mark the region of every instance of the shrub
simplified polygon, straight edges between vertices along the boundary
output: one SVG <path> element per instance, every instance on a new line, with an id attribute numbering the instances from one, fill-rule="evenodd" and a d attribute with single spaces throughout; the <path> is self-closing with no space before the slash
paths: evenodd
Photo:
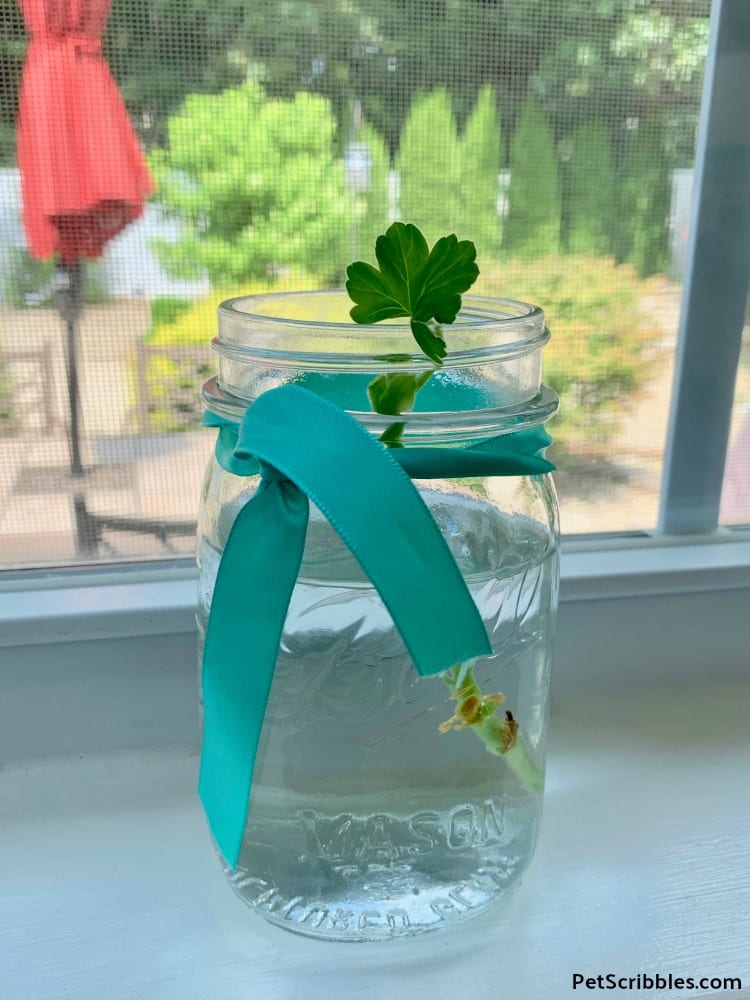
<path id="1" fill-rule="evenodd" d="M 504 249 L 509 256 L 529 259 L 556 253 L 559 247 L 561 202 L 558 162 L 552 131 L 536 99 L 531 96 L 524 105 L 511 141 L 510 160 L 510 180 L 508 194 L 508 214 L 504 228 Z"/>
<path id="2" fill-rule="evenodd" d="M 150 303 L 151 329 L 172 323 L 183 313 L 189 310 L 193 304 L 192 300 L 179 297 L 164 296 L 155 298 Z"/>
<path id="3" fill-rule="evenodd" d="M 554 420 L 552 432 L 559 444 L 569 452 L 606 454 L 605 444 L 622 423 L 634 398 L 647 381 L 649 368 L 646 352 L 660 332 L 639 309 L 640 301 L 653 285 L 639 279 L 631 265 L 616 265 L 613 259 L 574 255 L 546 257 L 533 262 L 512 261 L 501 267 L 484 268 L 478 280 L 476 291 L 531 302 L 543 307 L 552 338 L 544 353 L 544 378 L 561 396 L 560 415 Z"/>
<path id="4" fill-rule="evenodd" d="M 339 281 L 350 254 L 351 202 L 345 187 L 343 161 L 335 153 L 336 123 L 329 101 L 318 95 L 300 91 L 290 100 L 268 97 L 258 83 L 251 81 L 218 94 L 193 94 L 168 122 L 168 148 L 153 151 L 150 160 L 159 191 L 158 197 L 168 214 L 182 221 L 182 235 L 174 244 L 159 240 L 154 246 L 163 265 L 174 275 L 190 277 L 206 272 L 215 287 L 229 287 L 257 279 L 266 279 L 286 267 L 301 268 L 330 282 Z"/>
<path id="5" fill-rule="evenodd" d="M 3 284 L 3 298 L 11 305 L 18 308 L 29 307 L 55 307 L 56 303 L 54 277 L 56 263 L 51 259 L 41 260 L 32 256 L 24 246 L 9 247 L 4 265 Z M 84 303 L 90 305 L 102 304 L 108 300 L 108 296 L 103 267 L 100 261 L 86 261 L 84 273 Z"/>
<path id="6" fill-rule="evenodd" d="M 7 379 L 7 374 L 4 369 L 2 359 L 0 359 L 0 437 L 4 436 L 12 431 L 14 422 L 13 419 L 14 415 L 12 407 L 11 391 Z"/>
<path id="7" fill-rule="evenodd" d="M 216 371 L 216 361 L 209 344 L 217 329 L 217 310 L 220 302 L 235 296 L 257 294 L 279 290 L 278 282 L 256 281 L 229 289 L 212 291 L 209 295 L 180 310 L 169 320 L 154 325 L 142 340 L 146 348 L 145 371 L 139 372 L 137 358 L 133 356 L 129 365 L 131 390 L 135 402 L 140 399 L 147 412 L 148 431 L 168 433 L 197 429 L 201 418 L 200 386 Z M 320 287 L 318 282 L 306 275 L 290 273 L 283 282 L 288 288 L 313 289 Z"/>
<path id="8" fill-rule="evenodd" d="M 477 247 L 478 259 L 496 259 L 499 255 L 501 236 L 501 228 L 497 208 L 499 189 L 498 181 L 501 158 L 501 138 L 494 90 L 487 85 L 480 91 L 459 144 L 460 160 L 460 180 L 461 208 L 458 228 L 460 236 L 474 240 Z"/>
<path id="9" fill-rule="evenodd" d="M 31 256 L 24 247 L 11 247 L 7 253 L 7 258 L 4 264 L 3 287 L 3 297 L 13 307 L 23 307 L 32 305 L 45 306 L 54 305 L 54 291 L 52 282 L 54 269 L 53 260 L 39 260 Z"/>
<path id="10" fill-rule="evenodd" d="M 430 244 L 442 236 L 455 231 L 460 217 L 460 186 L 457 129 L 448 91 L 441 87 L 429 93 L 416 96 L 401 134 L 398 161 L 400 182 L 399 217 L 419 227 Z"/>

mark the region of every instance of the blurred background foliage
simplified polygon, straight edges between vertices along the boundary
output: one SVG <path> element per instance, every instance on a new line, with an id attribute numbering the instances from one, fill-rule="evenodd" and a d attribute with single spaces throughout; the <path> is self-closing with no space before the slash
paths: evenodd
<path id="1" fill-rule="evenodd" d="M 639 302 L 667 263 L 671 177 L 675 169 L 692 165 L 708 30 L 709 0 L 346 0 L 114 0 L 104 39 L 104 51 L 151 162 L 162 212 L 180 221 L 180 238 L 155 245 L 161 266 L 179 278 L 209 277 L 214 293 L 195 303 L 155 299 L 146 346 L 192 348 L 208 342 L 218 300 L 251 288 L 325 287 L 341 283 L 347 260 L 371 256 L 375 237 L 396 216 L 418 223 L 431 240 L 450 230 L 477 242 L 483 291 L 542 303 L 555 336 L 545 356 L 546 377 L 563 396 L 564 416 L 558 431 L 570 447 L 608 437 L 648 375 L 648 346 L 657 333 L 639 318 Z M 14 165 L 13 128 L 27 35 L 16 0 L 0 0 L 0 165 Z M 155 430 L 186 426 L 182 415 L 170 415 L 170 393 L 185 399 L 199 382 L 164 354 L 151 375 L 163 384 L 163 399 L 151 413 Z M 13 266 L 14 297 L 27 294 L 29 261 L 18 259 Z"/>

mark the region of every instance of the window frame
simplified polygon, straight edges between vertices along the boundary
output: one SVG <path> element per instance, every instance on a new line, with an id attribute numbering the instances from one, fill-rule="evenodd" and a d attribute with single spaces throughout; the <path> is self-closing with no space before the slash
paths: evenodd
<path id="1" fill-rule="evenodd" d="M 741 0 L 713 0 L 692 196 L 691 217 L 660 502 L 658 529 L 663 534 L 699 534 L 717 529 L 750 276 L 750 116 L 742 112 L 750 89 L 750 8 Z M 718 328 L 721 337 L 710 336 Z"/>

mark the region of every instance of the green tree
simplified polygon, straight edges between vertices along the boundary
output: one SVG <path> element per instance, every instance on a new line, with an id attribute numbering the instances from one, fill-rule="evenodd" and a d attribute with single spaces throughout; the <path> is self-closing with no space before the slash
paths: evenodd
<path id="1" fill-rule="evenodd" d="M 12 163 L 15 155 L 15 125 L 22 68 L 27 46 L 25 29 L 22 15 L 16 0 L 0 0 L 0 164 Z"/>
<path id="2" fill-rule="evenodd" d="M 566 212 L 566 249 L 572 253 L 610 254 L 612 247 L 612 232 L 614 223 L 615 207 L 613 202 L 615 187 L 611 145 L 606 128 L 598 123 L 589 123 L 578 128 L 573 136 L 569 172 Z"/>
<path id="3" fill-rule="evenodd" d="M 153 151 L 151 160 L 160 200 L 168 213 L 182 221 L 183 233 L 176 243 L 159 242 L 156 249 L 164 265 L 174 274 L 188 276 L 206 270 L 213 284 L 226 286 L 276 273 L 280 268 L 297 267 L 332 281 L 340 279 L 349 251 L 350 201 L 344 183 L 343 162 L 334 155 L 335 122 L 328 100 L 301 91 L 291 100 L 269 99 L 260 84 L 250 82 L 217 95 L 192 95 L 168 122 L 168 147 Z"/>
<path id="4" fill-rule="evenodd" d="M 629 102 L 625 114 L 627 118 L 661 122 L 659 141 L 668 158 L 676 161 L 676 165 L 689 165 L 693 160 L 709 31 L 710 0 L 651 0 L 647 4 L 620 1 L 624 11 L 623 23 L 611 44 L 612 65 L 619 69 L 618 76 L 627 89 Z"/>
<path id="5" fill-rule="evenodd" d="M 671 111 L 668 142 L 679 146 L 683 164 L 691 159 L 711 0 L 614 0 L 606 3 L 551 3 L 547 0 L 517 0 L 513 5 L 465 0 L 411 0 L 407 10 L 402 0 L 287 0 L 282 5 L 275 0 L 114 0 L 104 39 L 105 53 L 142 137 L 149 146 L 163 141 L 167 118 L 190 92 L 218 92 L 249 77 L 263 81 L 269 95 L 289 97 L 300 88 L 329 97 L 340 125 L 345 123 L 350 99 L 359 98 L 371 123 L 383 134 L 393 155 L 408 107 L 418 91 L 445 85 L 451 94 L 460 126 L 464 123 L 480 87 L 488 83 L 496 89 L 502 121 L 513 128 L 529 85 L 544 96 L 557 139 L 598 114 L 617 120 Z M 12 145 L 18 79 L 25 46 L 25 31 L 17 0 L 0 0 L 0 136 Z"/>
<path id="6" fill-rule="evenodd" d="M 523 108 L 511 142 L 510 165 L 510 179 L 508 195 L 509 208 L 504 230 L 504 248 L 510 256 L 530 258 L 556 253 L 559 247 L 561 201 L 558 162 L 552 131 L 536 99 L 530 96 Z"/>
<path id="7" fill-rule="evenodd" d="M 617 183 L 617 224 L 615 234 L 615 254 L 617 261 L 630 261 L 641 277 L 665 271 L 668 246 L 668 220 L 671 194 L 670 185 L 671 168 L 664 146 L 664 126 L 657 118 L 639 122 L 626 149 L 620 165 Z"/>
<path id="8" fill-rule="evenodd" d="M 269 96 L 290 98 L 301 89 L 321 94 L 329 100 L 340 127 L 338 136 L 342 143 L 348 137 L 349 109 L 356 94 L 352 81 L 353 68 L 361 41 L 368 34 L 357 4 L 344 0 L 256 0 L 250 3 L 242 0 L 245 12 L 243 29 L 239 37 L 237 59 L 244 55 L 247 75 L 262 80 Z"/>
<path id="9" fill-rule="evenodd" d="M 445 86 L 450 91 L 460 125 L 466 120 L 478 89 L 488 83 L 496 89 L 502 126 L 512 131 L 529 90 L 543 95 L 557 140 L 597 116 L 620 122 L 631 115 L 650 115 L 669 108 L 678 113 L 683 125 L 696 122 L 711 0 L 608 0 L 604 2 L 552 2 L 548 0 L 516 0 L 513 4 L 473 0 L 371 0 L 360 7 L 372 27 L 367 53 L 353 62 L 352 78 L 369 116 L 384 133 L 391 117 L 400 119 L 416 91 Z M 378 103 L 384 121 L 372 117 L 374 103 Z M 675 130 L 690 135 L 691 128 L 676 125 Z"/>
<path id="10" fill-rule="evenodd" d="M 328 96 L 340 125 L 345 125 L 351 99 L 359 98 L 369 121 L 383 134 L 393 156 L 410 105 L 416 94 L 442 85 L 450 91 L 459 124 L 462 128 L 482 85 L 494 86 L 504 127 L 512 132 L 529 88 L 542 95 L 557 140 L 597 116 L 615 122 L 669 113 L 669 128 L 664 142 L 679 149 L 681 166 L 692 159 L 711 0 L 610 0 L 598 3 L 517 0 L 512 4 L 473 0 L 309 0 L 114 0 L 104 37 L 105 53 L 142 137 L 149 146 L 162 142 L 167 119 L 191 92 L 217 93 L 250 77 L 263 81 L 269 95 L 290 97 L 300 88 Z M 0 143 L 5 136 L 6 157 L 11 155 L 19 72 L 25 46 L 25 32 L 17 0 L 0 0 Z"/>
<path id="11" fill-rule="evenodd" d="M 388 225 L 388 189 L 389 155 L 385 141 L 379 133 L 368 124 L 364 124 L 360 130 L 357 139 L 367 150 L 369 157 L 369 169 L 368 188 L 357 197 L 355 206 L 356 216 L 356 258 L 374 261 L 374 249 L 376 238 L 385 231 Z"/>
<path id="12" fill-rule="evenodd" d="M 141 139 L 148 147 L 164 142 L 167 119 L 190 93 L 217 93 L 245 79 L 245 61 L 238 57 L 237 42 L 243 37 L 247 3 L 241 0 L 114 0 L 104 35 L 104 52 Z"/>
<path id="13" fill-rule="evenodd" d="M 419 95 L 414 101 L 402 133 L 398 159 L 400 185 L 399 202 L 399 215 L 420 228 L 430 243 L 455 230 L 460 216 L 459 165 L 457 130 L 449 93 L 443 88 L 439 88 L 428 94 Z"/>
<path id="14" fill-rule="evenodd" d="M 460 214 L 459 235 L 476 242 L 479 260 L 496 259 L 500 251 L 501 229 L 497 206 L 499 190 L 498 177 L 501 159 L 501 138 L 494 91 L 487 85 L 480 92 L 459 144 L 460 158 L 460 191 L 462 198 Z"/>

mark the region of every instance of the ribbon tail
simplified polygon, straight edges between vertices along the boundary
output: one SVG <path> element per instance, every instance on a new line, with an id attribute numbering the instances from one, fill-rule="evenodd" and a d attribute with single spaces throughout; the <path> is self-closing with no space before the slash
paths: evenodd
<path id="1" fill-rule="evenodd" d="M 460 448 L 407 447 L 393 450 L 393 456 L 411 478 L 420 479 L 485 476 L 511 476 L 540 475 L 554 471 L 555 466 L 544 457 L 544 450 L 553 441 L 543 428 L 539 427 L 486 439 L 476 444 Z"/>
<path id="2" fill-rule="evenodd" d="M 551 445 L 553 439 L 542 424 L 520 431 L 487 439 L 469 447 L 468 451 L 480 454 L 507 453 L 525 457 L 532 456 L 543 458 L 544 450 Z"/>
<path id="3" fill-rule="evenodd" d="M 308 520 L 308 499 L 291 482 L 266 482 L 239 513 L 230 532 L 217 575 L 205 639 L 202 667 L 204 730 L 198 791 L 217 845 L 230 867 L 237 867 L 248 811 L 256 756 L 288 606 L 302 560 Z"/>

